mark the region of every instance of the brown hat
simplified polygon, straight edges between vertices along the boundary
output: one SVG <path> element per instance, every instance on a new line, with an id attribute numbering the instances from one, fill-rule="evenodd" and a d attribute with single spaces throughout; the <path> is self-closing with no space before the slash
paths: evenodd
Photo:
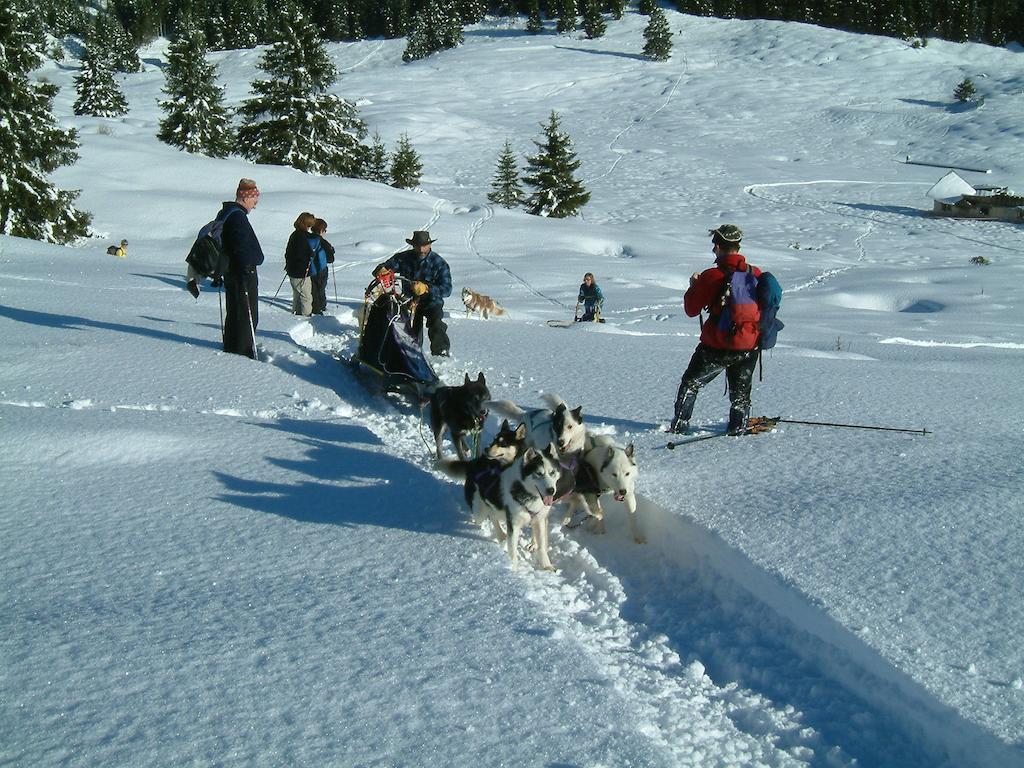
<path id="1" fill-rule="evenodd" d="M 236 191 L 236 200 L 254 197 L 257 198 L 260 196 L 260 192 L 254 180 L 247 178 L 242 178 L 239 182 Z"/>
<path id="2" fill-rule="evenodd" d="M 435 240 L 431 239 L 429 231 L 416 230 L 418 231 L 414 231 L 411 239 L 406 239 L 407 243 L 414 246 L 418 246 L 435 242 Z"/>

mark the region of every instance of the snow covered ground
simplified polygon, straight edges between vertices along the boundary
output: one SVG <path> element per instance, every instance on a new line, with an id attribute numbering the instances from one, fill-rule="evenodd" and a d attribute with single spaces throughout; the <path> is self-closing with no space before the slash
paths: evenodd
<path id="1" fill-rule="evenodd" d="M 57 112 L 81 131 L 82 160 L 57 174 L 105 236 L 71 249 L 0 237 L 0 765 L 663 766 L 1024 766 L 1024 608 L 1020 378 L 1024 356 L 1024 229 L 1013 224 L 931 218 L 925 192 L 945 170 L 901 163 L 903 159 L 993 169 L 964 178 L 1024 188 L 1022 50 L 934 42 L 917 51 L 900 41 L 789 24 L 701 19 L 670 13 L 676 52 L 665 64 L 641 59 L 643 18 L 631 13 L 600 40 L 524 33 L 521 26 L 489 23 L 468 30 L 464 47 L 404 66 L 401 40 L 332 45 L 342 93 L 389 145 L 407 132 L 425 164 L 422 192 L 185 155 L 155 141 L 162 46 L 145 53 L 146 70 L 123 81 L 132 111 L 121 120 L 72 117 L 74 63 L 50 64 L 40 73 L 62 86 Z M 449 302 L 453 357 L 437 367 L 449 384 L 484 370 L 493 395 L 533 407 L 550 391 L 583 408 L 588 425 L 637 446 L 646 546 L 632 543 L 621 507 L 609 502 L 609 533 L 552 530 L 554 573 L 511 568 L 503 550 L 468 521 L 460 487 L 434 472 L 419 408 L 369 393 L 337 358 L 355 350 L 356 316 L 371 269 L 416 229 L 430 229 L 456 283 L 494 296 L 510 314 L 484 323 Z M 711 264 L 707 229 L 728 221 L 746 230 L 744 253 L 783 281 L 785 330 L 754 391 L 755 413 L 794 419 L 929 430 L 929 435 L 783 424 L 767 435 L 709 440 L 668 452 L 663 429 L 699 327 L 680 310 L 688 275 Z M 220 353 L 216 291 L 194 300 L 182 289 L 183 257 L 194 234 L 244 175 L 256 178 L 264 194 L 251 219 L 269 257 L 261 272 L 260 363 Z M 552 109 L 575 142 L 592 200 L 578 220 L 548 221 L 487 205 L 486 192 L 505 138 L 527 154 Z M 338 253 L 328 317 L 290 316 L 287 286 L 275 296 L 290 224 L 302 209 L 326 218 Z M 594 271 L 607 297 L 605 326 L 554 329 L 544 320 L 569 317 L 583 272 Z M 259 52 L 216 54 L 231 103 L 246 97 Z M 728 406 L 716 381 L 697 400 L 699 426 L 721 430 Z M 951 91 L 967 75 L 978 85 L 984 105 L 954 106 Z M 121 237 L 130 241 L 125 261 L 104 254 Z"/>

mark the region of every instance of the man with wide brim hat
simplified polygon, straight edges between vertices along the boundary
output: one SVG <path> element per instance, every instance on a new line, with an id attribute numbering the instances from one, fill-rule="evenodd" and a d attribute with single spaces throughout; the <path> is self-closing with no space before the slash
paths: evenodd
<path id="1" fill-rule="evenodd" d="M 413 248 L 395 254 L 374 269 L 374 276 L 387 271 L 396 272 L 402 279 L 402 292 L 416 302 L 412 330 L 422 344 L 423 323 L 426 322 L 431 354 L 438 356 L 449 356 L 450 342 L 447 333 L 447 326 L 443 321 L 444 299 L 451 295 L 452 285 L 449 264 L 430 247 L 434 241 L 427 230 L 417 230 L 405 241 Z"/>
<path id="2" fill-rule="evenodd" d="M 745 433 L 751 404 L 752 375 L 757 362 L 760 339 L 759 310 L 756 303 L 751 304 L 739 295 L 745 283 L 736 286 L 734 276 L 753 281 L 756 291 L 756 279 L 761 273 L 757 267 L 749 266 L 739 248 L 744 232 L 735 224 L 724 224 L 708 231 L 712 239 L 712 251 L 715 256 L 715 267 L 691 275 L 689 287 L 684 296 L 684 310 L 689 317 L 696 317 L 706 310 L 710 317 L 701 324 L 700 341 L 682 377 L 676 398 L 674 415 L 669 428 L 670 432 L 685 434 L 688 430 L 697 395 L 700 389 L 725 370 L 730 401 L 728 433 L 736 435 Z"/>
<path id="3" fill-rule="evenodd" d="M 429 231 L 419 230 L 415 230 L 411 238 L 406 238 L 407 243 L 415 247 L 432 244 L 435 240 L 431 239 Z"/>

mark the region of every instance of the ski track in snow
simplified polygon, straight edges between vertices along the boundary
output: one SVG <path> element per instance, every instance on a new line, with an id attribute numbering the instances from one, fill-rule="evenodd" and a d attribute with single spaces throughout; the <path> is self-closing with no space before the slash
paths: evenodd
<path id="1" fill-rule="evenodd" d="M 468 252 L 490 265 L 500 270 L 524 286 L 529 292 L 554 304 L 568 309 L 567 305 L 555 298 L 548 296 L 535 288 L 532 284 L 520 275 L 496 261 L 483 255 L 476 244 L 476 237 L 482 227 L 493 217 L 494 209 L 490 204 L 481 206 L 484 215 L 472 223 L 467 230 L 465 241 Z"/>
<path id="2" fill-rule="evenodd" d="M 616 152 L 615 146 L 623 136 L 635 127 L 649 120 L 668 107 L 676 93 L 683 77 L 687 74 L 688 68 L 686 57 L 682 55 L 682 66 L 680 71 L 673 81 L 663 102 L 656 108 L 645 115 L 634 118 L 614 136 L 607 146 L 609 151 Z M 595 182 L 607 178 L 613 173 L 626 155 L 619 152 L 611 165 L 604 173 L 587 179 L 582 182 L 585 186 L 590 186 Z"/>
<path id="3" fill-rule="evenodd" d="M 532 555 L 523 548 L 520 568 L 510 571 L 550 626 L 551 635 L 573 641 L 597 663 L 637 715 L 638 729 L 680 766 L 820 766 L 824 768 L 859 765 L 934 766 L 943 759 L 887 721 L 885 715 L 825 675 L 815 659 L 829 658 L 830 647 L 813 649 L 814 642 L 717 570 L 706 545 L 679 514 L 662 510 L 640 496 L 641 526 L 661 529 L 653 545 L 635 545 L 627 533 L 622 505 L 607 503 L 608 535 L 590 535 L 585 528 L 568 532 L 553 524 L 550 553 L 559 572 L 532 571 Z M 378 437 L 390 453 L 450 484 L 452 504 L 464 508 L 461 487 L 433 469 L 433 447 L 423 407 L 396 396 L 373 393 L 359 382 L 353 368 L 343 365 L 338 390 L 351 415 Z M 354 354 L 359 333 L 339 319 L 340 333 L 325 333 L 301 324 L 292 329 L 291 338 L 320 365 L 335 365 Z M 471 361 L 434 360 L 441 382 L 458 383 Z M 715 750 L 723 733 L 731 733 L 736 752 L 724 755 Z M 323 419 L 327 414 L 300 410 L 299 418 Z M 795 636 L 807 651 L 786 647 L 786 640 Z M 487 219 L 486 215 L 469 229 L 467 243 Z M 506 559 L 504 548 L 495 543 L 494 558 Z"/>
<path id="4" fill-rule="evenodd" d="M 374 48 L 361 59 L 355 63 L 347 67 L 337 70 L 341 73 L 350 72 L 362 66 L 379 52 L 385 46 L 385 41 L 381 40 Z M 358 43 L 351 43 L 352 46 L 358 45 Z"/>

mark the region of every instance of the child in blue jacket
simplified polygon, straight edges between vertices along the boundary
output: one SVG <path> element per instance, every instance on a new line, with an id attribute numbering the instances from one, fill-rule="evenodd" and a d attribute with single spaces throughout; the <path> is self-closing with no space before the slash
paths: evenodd
<path id="1" fill-rule="evenodd" d="M 579 292 L 577 310 L 579 303 L 583 304 L 584 312 L 582 316 L 577 317 L 577 321 L 600 321 L 600 315 L 604 300 L 603 293 L 595 281 L 593 273 L 588 272 L 584 276 Z"/>

